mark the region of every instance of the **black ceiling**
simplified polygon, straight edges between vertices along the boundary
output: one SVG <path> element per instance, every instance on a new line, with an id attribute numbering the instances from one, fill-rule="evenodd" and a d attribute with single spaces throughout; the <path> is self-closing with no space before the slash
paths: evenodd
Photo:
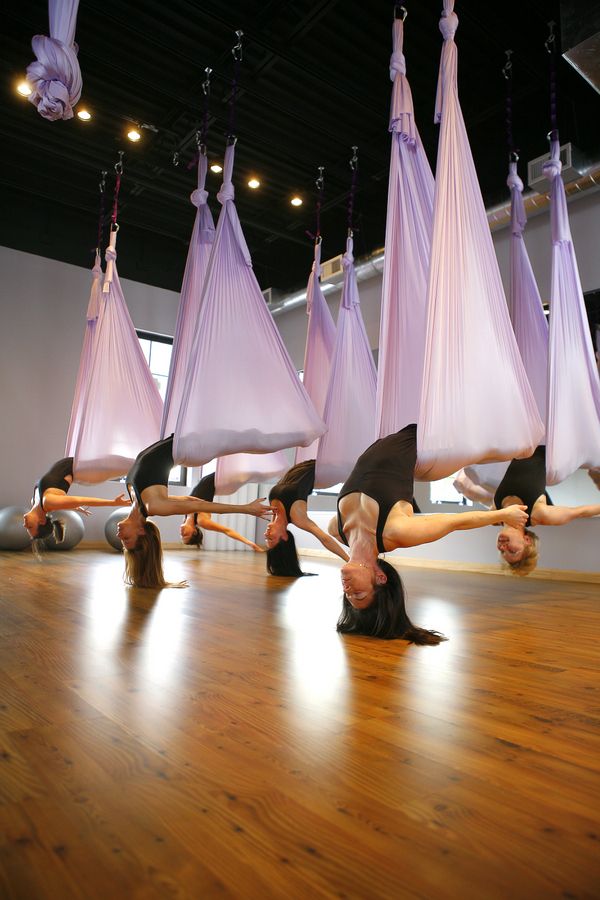
<path id="1" fill-rule="evenodd" d="M 84 86 L 81 102 L 94 113 L 93 121 L 47 122 L 13 88 L 32 58 L 31 36 L 47 31 L 47 3 L 35 0 L 4 10 L 2 153 L 0 180 L 10 214 L 0 217 L 0 244 L 80 265 L 91 265 L 97 219 L 99 170 L 113 167 L 119 149 L 126 151 L 120 215 L 119 268 L 123 276 L 178 291 L 195 210 L 187 199 L 194 185 L 195 132 L 202 116 L 204 67 L 213 67 L 208 155 L 221 158 L 228 127 L 234 29 L 244 30 L 244 53 L 237 104 L 236 201 L 260 285 L 292 290 L 305 282 L 313 254 L 306 230 L 314 229 L 314 182 L 319 164 L 325 166 L 326 185 L 322 221 L 324 259 L 344 249 L 350 146 L 359 146 L 360 171 L 355 248 L 360 255 L 383 245 L 389 148 L 387 121 L 391 85 L 388 72 L 393 4 L 384 0 L 230 0 L 226 3 L 184 0 L 129 2 L 81 0 L 76 35 Z M 559 3 L 546 0 L 507 0 L 498 4 L 473 0 L 457 2 L 460 98 L 486 205 L 506 199 L 505 83 L 501 75 L 505 48 L 514 50 L 514 131 L 523 162 L 545 152 L 549 126 L 548 59 L 544 49 L 548 19 L 559 21 Z M 438 28 L 440 0 L 408 1 L 404 48 L 419 128 L 431 162 L 435 160 L 438 132 L 432 121 L 441 38 Z M 590 158 L 600 158 L 600 130 L 597 126 L 600 98 L 566 62 L 558 60 L 560 140 L 570 140 Z M 144 140 L 135 146 L 124 138 L 128 119 L 153 124 L 159 133 L 144 132 Z M 220 176 L 210 175 L 208 186 L 214 211 Z M 288 203 L 294 190 L 304 195 L 305 205 L 296 211 Z M 263 183 L 257 192 L 246 187 L 247 175 L 256 173 Z M 177 169 L 171 162 L 175 149 L 182 154 Z"/>

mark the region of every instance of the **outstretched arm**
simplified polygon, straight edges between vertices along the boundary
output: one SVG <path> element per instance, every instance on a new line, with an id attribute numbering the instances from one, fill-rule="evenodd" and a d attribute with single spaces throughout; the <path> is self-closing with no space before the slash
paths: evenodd
<path id="1" fill-rule="evenodd" d="M 264 548 L 261 547 L 254 542 L 232 529 L 209 518 L 206 519 L 202 518 L 198 523 L 200 527 L 206 530 L 221 533 L 233 539 L 243 543 L 251 547 L 258 552 L 264 552 Z"/>
<path id="2" fill-rule="evenodd" d="M 263 504 L 264 498 L 258 499 L 246 504 L 230 504 L 210 502 L 189 496 L 178 497 L 172 496 L 163 497 L 159 496 L 151 498 L 145 503 L 149 516 L 187 515 L 193 513 L 225 514 L 232 513 L 241 513 L 256 516 L 260 518 L 269 518 L 271 511 L 271 506 Z"/>
<path id="3" fill-rule="evenodd" d="M 545 525 L 562 525 L 579 518 L 584 518 L 598 516 L 600 515 L 600 504 L 593 504 L 574 507 L 556 506 L 551 506 L 540 504 L 541 509 L 535 509 L 536 524 Z"/>
<path id="4" fill-rule="evenodd" d="M 325 548 L 345 561 L 349 559 L 348 554 L 332 536 L 324 531 L 312 520 L 306 515 L 297 515 L 295 512 L 292 518 L 292 523 L 298 527 L 314 535 Z"/>
<path id="5" fill-rule="evenodd" d="M 478 511 L 454 514 L 430 514 L 415 516 L 398 516 L 390 530 L 386 530 L 384 537 L 386 544 L 389 540 L 394 546 L 389 549 L 414 546 L 435 541 L 457 530 L 469 530 L 495 524 L 503 523 L 516 526 L 525 525 L 527 519 L 526 506 L 514 505 L 498 510 Z"/>
<path id="6" fill-rule="evenodd" d="M 94 507 L 131 506 L 131 500 L 124 494 L 120 494 L 114 500 L 93 497 L 75 496 L 70 494 L 56 493 L 48 491 L 44 494 L 43 502 L 45 511 L 71 510 L 77 510 L 84 511 L 88 507 Z"/>

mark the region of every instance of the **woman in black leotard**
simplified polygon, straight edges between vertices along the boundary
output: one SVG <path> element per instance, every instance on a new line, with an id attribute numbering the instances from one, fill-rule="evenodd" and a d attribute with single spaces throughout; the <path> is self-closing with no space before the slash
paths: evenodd
<path id="1" fill-rule="evenodd" d="M 497 547 L 503 560 L 514 574 L 526 576 L 537 567 L 539 548 L 539 536 L 526 526 L 535 527 L 539 525 L 563 525 L 577 518 L 600 516 L 600 503 L 575 507 L 554 506 L 545 490 L 546 469 L 545 446 L 539 446 L 531 457 L 523 459 L 516 459 L 511 462 L 494 496 L 494 507 L 500 510 L 513 503 L 523 504 L 527 513 L 527 520 L 521 525 L 512 525 L 505 523 L 497 538 Z"/>
<path id="2" fill-rule="evenodd" d="M 363 634 L 389 639 L 399 637 L 418 644 L 437 644 L 444 638 L 438 633 L 413 626 L 406 613 L 402 581 L 393 566 L 377 557 L 379 553 L 432 542 L 454 531 L 471 529 L 503 521 L 516 525 L 525 521 L 526 515 L 520 506 L 512 506 L 499 511 L 423 515 L 415 516 L 412 503 L 416 449 L 416 425 L 409 425 L 397 433 L 377 441 L 362 454 L 340 492 L 338 500 L 338 516 L 330 521 L 329 532 L 350 547 L 350 560 L 341 570 L 342 584 L 344 592 L 342 612 L 338 621 L 338 630 L 345 633 Z"/>
<path id="3" fill-rule="evenodd" d="M 48 513 L 63 510 L 74 510 L 89 516 L 88 507 L 100 507 L 129 505 L 129 501 L 123 493 L 113 500 L 93 497 L 67 496 L 73 481 L 73 457 L 67 457 L 56 462 L 39 480 L 34 488 L 31 509 L 23 516 L 23 523 L 32 540 L 42 540 L 53 535 L 59 544 L 63 540 L 64 530 L 61 521 L 49 519 Z"/>
<path id="4" fill-rule="evenodd" d="M 139 454 L 125 479 L 132 501 L 132 507 L 128 517 L 117 526 L 117 533 L 125 551 L 126 582 L 138 587 L 161 587 L 172 586 L 165 581 L 162 568 L 162 548 L 159 529 L 151 522 L 147 521 L 148 516 L 186 515 L 190 513 L 244 513 L 261 517 L 266 516 L 271 510 L 259 500 L 243 505 L 215 503 L 189 496 L 168 496 L 168 477 L 173 464 L 173 436 L 151 445 Z"/>
<path id="5" fill-rule="evenodd" d="M 203 533 L 202 529 L 220 533 L 249 546 L 258 552 L 265 552 L 263 548 L 236 531 L 220 523 L 214 521 L 210 513 L 204 512 L 188 513 L 180 529 L 181 540 L 184 545 L 200 547 L 203 542 Z M 214 501 L 215 489 L 215 474 L 213 473 L 202 478 L 192 490 L 190 496 L 210 502 Z"/>
<path id="6" fill-rule="evenodd" d="M 346 561 L 348 557 L 342 547 L 307 516 L 307 501 L 314 488 L 315 472 L 315 460 L 309 460 L 292 467 L 269 492 L 269 501 L 273 510 L 273 519 L 266 529 L 265 536 L 267 547 L 267 569 L 270 574 L 287 577 L 299 577 L 305 574 L 300 567 L 293 534 L 287 529 L 290 523 L 314 535 L 324 547 Z"/>

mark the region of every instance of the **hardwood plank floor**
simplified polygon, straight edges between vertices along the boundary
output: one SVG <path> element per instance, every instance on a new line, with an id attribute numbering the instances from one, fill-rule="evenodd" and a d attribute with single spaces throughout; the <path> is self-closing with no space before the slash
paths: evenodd
<path id="1" fill-rule="evenodd" d="M 73 898 L 400 898 L 487 898 L 583 900 L 600 897 L 600 609 L 598 585 L 509 578 L 411 568 L 404 571 L 410 615 L 416 623 L 443 631 L 450 640 L 436 648 L 337 636 L 335 629 L 340 600 L 337 562 L 303 558 L 303 567 L 320 577 L 291 580 L 266 577 L 263 557 L 249 553 L 167 552 L 166 576 L 191 582 L 187 590 L 142 591 L 124 587 L 120 555 L 82 549 L 46 555 L 41 564 L 28 554 L 0 553 L 0 896 L 12 900 L 69 900 Z"/>

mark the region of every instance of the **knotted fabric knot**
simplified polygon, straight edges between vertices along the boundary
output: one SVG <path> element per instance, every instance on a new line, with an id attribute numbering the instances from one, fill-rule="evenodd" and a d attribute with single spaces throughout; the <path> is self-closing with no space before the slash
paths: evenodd
<path id="1" fill-rule="evenodd" d="M 191 203 L 198 208 L 201 206 L 206 205 L 208 197 L 208 191 L 198 188 L 197 188 L 191 193 L 190 197 Z"/>
<path id="2" fill-rule="evenodd" d="M 507 178 L 507 185 L 511 191 L 514 187 L 517 191 L 522 192 L 524 187 L 523 183 L 516 170 L 516 163 L 509 163 L 509 174 Z"/>
<path id="3" fill-rule="evenodd" d="M 28 99 L 36 106 L 40 115 L 49 120 L 69 119 L 73 117 L 73 108 L 80 98 L 82 89 L 82 78 L 77 56 L 76 45 L 68 46 L 61 41 L 44 35 L 36 35 L 32 40 L 32 47 L 37 59 L 27 67 L 27 80 L 33 90 Z"/>
<path id="4" fill-rule="evenodd" d="M 235 190 L 232 182 L 224 182 L 221 187 L 220 191 L 218 192 L 217 197 L 218 200 L 223 206 L 227 200 L 234 200 L 235 196 Z"/>
<path id="5" fill-rule="evenodd" d="M 396 74 L 406 75 L 406 63 L 404 55 L 401 51 L 394 51 L 391 56 L 390 61 L 390 80 L 394 82 Z"/>
<path id="6" fill-rule="evenodd" d="M 439 23 L 439 27 L 442 35 L 445 41 L 453 39 L 458 26 L 458 16 L 453 12 L 448 13 L 442 12 L 442 16 Z"/>
<path id="7" fill-rule="evenodd" d="M 544 174 L 548 180 L 552 180 L 556 177 L 560 175 L 562 170 L 562 163 L 560 159 L 548 159 L 543 165 L 542 170 Z"/>
<path id="8" fill-rule="evenodd" d="M 117 256 L 116 248 L 108 246 L 105 251 L 105 257 L 107 261 L 115 261 Z"/>

